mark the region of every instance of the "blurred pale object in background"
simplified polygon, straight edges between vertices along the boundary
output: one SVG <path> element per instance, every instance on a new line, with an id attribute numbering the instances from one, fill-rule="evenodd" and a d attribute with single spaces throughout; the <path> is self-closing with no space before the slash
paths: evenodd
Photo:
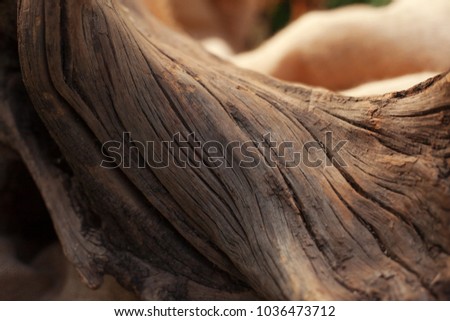
<path id="1" fill-rule="evenodd" d="M 423 73 L 411 74 L 389 79 L 366 83 L 351 89 L 340 92 L 345 95 L 357 97 L 364 96 L 370 96 L 379 95 L 406 90 L 412 87 L 437 75 L 436 73 L 430 72 L 421 72 Z"/>
<path id="2" fill-rule="evenodd" d="M 253 51 L 236 56 L 233 60 L 239 66 L 261 72 L 285 80 L 323 87 L 334 90 L 344 90 L 367 82 L 396 77 L 403 75 L 427 71 L 443 72 L 450 68 L 450 0 L 397 0 L 388 6 L 377 8 L 364 5 L 355 5 L 329 11 L 311 12 L 303 16 L 269 40 L 259 48 Z"/>

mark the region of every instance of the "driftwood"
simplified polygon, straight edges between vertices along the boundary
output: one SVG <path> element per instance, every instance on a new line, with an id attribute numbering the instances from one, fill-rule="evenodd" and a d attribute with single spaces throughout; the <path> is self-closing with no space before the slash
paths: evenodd
<path id="1" fill-rule="evenodd" d="M 450 199 L 449 162 L 450 118 L 450 75 L 441 75 L 404 92 L 369 98 L 343 97 L 330 92 L 294 86 L 239 69 L 208 54 L 188 39 L 166 29 L 138 7 L 138 1 L 127 1 L 128 9 L 115 0 L 20 0 L 18 11 L 19 54 L 23 80 L 39 119 L 24 94 L 16 94 L 21 87 L 20 77 L 7 92 L 2 84 L 0 139 L 16 151 L 28 168 L 48 208 L 64 251 L 90 287 L 100 287 L 104 273 L 113 275 L 122 285 L 148 299 L 450 299 Z M 164 158 L 165 142 L 174 140 L 171 166 L 156 168 L 156 162 Z M 106 145 L 120 141 L 124 158 L 111 161 L 117 153 Z M 211 141 L 217 147 L 239 142 L 248 148 L 206 149 Z M 293 151 L 303 151 L 302 161 L 292 167 L 284 161 L 294 159 Z M 295 149 L 281 150 L 274 145 L 291 141 Z M 218 159 L 225 159 L 224 166 L 215 166 Z M 180 165 L 184 159 L 190 160 L 185 168 Z M 106 160 L 112 169 L 100 166 Z M 132 136 L 124 141 L 124 133 Z"/>

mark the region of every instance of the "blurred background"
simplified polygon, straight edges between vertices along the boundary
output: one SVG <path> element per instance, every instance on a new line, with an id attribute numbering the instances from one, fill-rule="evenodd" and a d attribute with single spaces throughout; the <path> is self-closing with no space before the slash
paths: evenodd
<path id="1" fill-rule="evenodd" d="M 327 10 L 355 4 L 364 4 L 377 7 L 389 4 L 392 0 L 245 0 L 241 1 L 231 0 L 143 0 L 148 9 L 164 23 L 180 31 L 186 32 L 195 38 L 200 39 L 213 35 L 223 37 L 236 53 L 255 48 L 259 44 L 285 27 L 290 23 L 309 11 L 318 10 Z"/>
<path id="2" fill-rule="evenodd" d="M 288 25 L 290 21 L 299 17 L 309 11 L 314 10 L 320 10 L 333 9 L 347 5 L 358 4 L 365 4 L 377 7 L 389 4 L 392 0 L 284 0 L 277 3 L 269 10 L 269 16 L 271 23 L 271 31 L 276 32 Z"/>
<path id="3" fill-rule="evenodd" d="M 253 70 L 283 80 L 315 87 L 320 87 L 350 95 L 373 95 L 406 89 L 411 86 L 450 69 L 450 0 L 235 0 L 141 0 L 154 16 L 171 28 L 200 41 L 207 50 L 244 68 Z"/>

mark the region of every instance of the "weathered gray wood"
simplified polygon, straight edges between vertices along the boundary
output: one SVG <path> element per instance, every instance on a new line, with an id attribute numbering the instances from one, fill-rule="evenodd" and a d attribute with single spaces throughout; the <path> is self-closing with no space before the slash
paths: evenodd
<path id="1" fill-rule="evenodd" d="M 449 199 L 450 75 L 442 75 L 405 92 L 377 97 L 357 99 L 290 85 L 238 69 L 205 53 L 189 40 L 171 32 L 137 11 L 126 11 L 117 1 L 101 0 L 60 1 L 20 0 L 18 25 L 20 57 L 25 85 L 39 115 L 73 172 L 69 173 L 50 165 L 31 137 L 22 140 L 23 153 L 47 203 L 67 254 L 92 286 L 98 285 L 102 273 L 111 273 L 123 284 L 148 298 L 248 298 L 255 297 L 241 284 L 247 284 L 261 297 L 270 299 L 448 299 L 450 283 L 450 203 Z M 251 169 L 238 166 L 247 156 L 236 150 L 226 152 L 235 158 L 231 168 L 189 167 L 137 168 L 138 160 L 146 155 L 143 150 L 132 159 L 133 167 L 110 170 L 101 168 L 101 145 L 110 140 L 121 141 L 124 132 L 130 132 L 134 141 L 161 144 L 180 132 L 184 137 L 193 132 L 201 143 L 216 141 L 221 143 L 259 141 L 269 132 L 276 142 L 292 141 L 298 149 L 312 141 L 319 147 L 310 156 L 331 160 L 336 156 L 325 142 L 326 132 L 333 132 L 334 142 L 349 141 L 339 153 L 346 165 L 333 161 L 331 166 L 310 167 L 303 163 L 293 168 L 261 165 Z M 280 159 L 272 149 L 268 155 L 261 147 L 253 149 L 257 160 Z"/>
<path id="2" fill-rule="evenodd" d="M 20 157 L 33 177 L 48 208 L 66 255 L 82 274 L 87 284 L 94 288 L 101 285 L 103 273 L 113 274 L 129 288 L 149 299 L 203 299 L 207 298 L 224 299 L 252 299 L 256 297 L 247 286 L 218 270 L 182 238 L 154 208 L 145 203 L 139 193 L 116 172 L 110 172 L 104 177 L 95 177 L 95 184 L 90 186 L 100 198 L 104 198 L 101 205 L 96 207 L 95 198 L 86 198 L 85 180 L 77 177 L 65 163 L 65 159 L 48 133 L 29 100 L 22 83 L 17 52 L 17 44 L 14 34 L 9 34 L 11 24 L 5 24 L 0 31 L 3 39 L 9 40 L 2 43 L 0 85 L 0 142 L 9 146 L 0 148 L 0 157 L 3 162 L 9 154 Z M 148 240 L 133 245 L 123 240 L 129 237 L 121 232 L 125 228 L 131 228 L 134 236 L 146 235 Z M 98 220 L 96 211 L 103 213 L 121 213 L 118 221 L 113 217 L 104 227 Z M 144 287 L 145 283 L 157 276 L 159 284 L 169 284 L 163 289 L 151 286 Z M 10 1 L 2 10 L 15 11 L 15 1 Z M 102 190 L 101 184 L 110 186 L 117 185 L 113 190 Z M 90 144 L 86 140 L 85 151 L 95 145 L 95 141 Z M 129 221 L 130 217 L 144 217 L 134 223 Z M 2 219 L 7 217 L 6 208 L 2 208 Z M 92 156 L 92 164 L 96 160 L 97 149 Z M 80 162 L 81 167 L 86 168 L 88 162 Z M 13 148 L 17 153 L 8 152 L 9 148 Z M 119 248 L 112 244 L 122 244 Z M 141 261 L 138 256 L 146 256 Z M 111 234 L 104 234 L 107 229 Z M 117 225 L 123 221 L 124 226 Z M 84 154 L 85 160 L 90 157 Z"/>

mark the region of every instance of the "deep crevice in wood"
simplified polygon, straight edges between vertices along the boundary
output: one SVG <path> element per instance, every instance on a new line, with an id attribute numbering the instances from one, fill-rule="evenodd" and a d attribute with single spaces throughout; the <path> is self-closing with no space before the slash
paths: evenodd
<path id="1" fill-rule="evenodd" d="M 150 17 L 143 21 L 142 11 L 126 13 L 118 2 L 105 0 L 59 1 L 51 4 L 42 0 L 20 0 L 18 25 L 20 52 L 24 81 L 31 99 L 43 123 L 34 115 L 28 128 L 22 116 L 34 114 L 28 101 L 25 105 L 30 111 L 18 115 L 13 102 L 3 93 L 1 107 L 9 112 L 0 114 L 0 139 L 14 147 L 27 165 L 46 203 L 66 254 L 91 287 L 99 287 L 103 273 L 113 274 L 124 286 L 149 299 L 251 299 L 257 296 L 269 299 L 448 299 L 450 283 L 449 234 L 450 223 L 449 180 L 450 75 L 442 75 L 404 92 L 372 98 L 353 98 L 287 84 L 236 68 L 205 53 L 189 40 L 167 30 Z M 234 165 L 231 170 L 200 168 L 176 169 L 101 169 L 101 144 L 109 140 L 120 140 L 127 130 L 136 141 L 152 140 L 159 142 L 176 133 L 195 132 L 202 142 L 216 140 L 224 144 L 233 141 L 256 141 L 269 131 L 279 140 L 293 139 L 300 145 L 310 141 L 317 143 L 332 167 L 311 168 L 302 164 L 294 169 L 284 167 L 244 169 Z M 348 167 L 341 167 L 323 141 L 325 129 L 351 144 L 342 156 Z M 145 154 L 141 151 L 130 160 L 135 166 Z M 258 150 L 259 161 L 268 162 L 267 155 Z M 36 135 L 35 126 L 46 135 Z"/>

